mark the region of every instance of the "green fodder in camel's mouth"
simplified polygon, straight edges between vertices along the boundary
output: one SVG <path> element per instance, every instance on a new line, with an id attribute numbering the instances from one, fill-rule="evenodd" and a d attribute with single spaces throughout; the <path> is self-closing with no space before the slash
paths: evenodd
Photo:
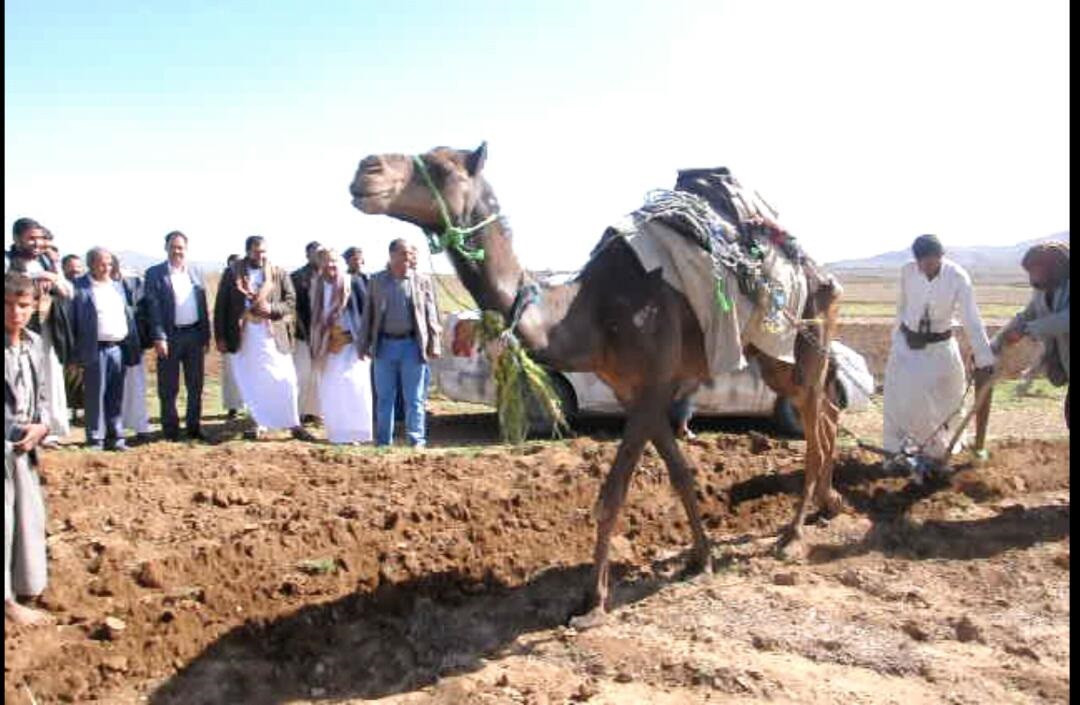
<path id="1" fill-rule="evenodd" d="M 530 358 L 526 350 L 507 327 L 501 314 L 493 311 L 485 311 L 477 331 L 478 339 L 491 359 L 496 385 L 496 403 L 501 436 L 506 443 L 520 444 L 526 439 L 530 425 L 529 412 L 529 398 L 534 399 L 542 411 L 552 421 L 552 437 L 559 437 L 567 425 L 558 396 L 546 371 Z"/>

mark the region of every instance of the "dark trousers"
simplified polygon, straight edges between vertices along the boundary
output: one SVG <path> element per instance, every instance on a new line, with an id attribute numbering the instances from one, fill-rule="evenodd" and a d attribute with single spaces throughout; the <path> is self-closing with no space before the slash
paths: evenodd
<path id="1" fill-rule="evenodd" d="M 85 367 L 84 385 L 85 391 L 84 401 L 86 437 L 89 444 L 100 445 L 105 441 L 112 442 L 123 437 L 122 426 L 122 403 L 125 369 L 122 359 L 122 352 L 119 344 L 99 344 L 96 360 Z M 102 426 L 106 437 L 100 437 Z"/>
<path id="2" fill-rule="evenodd" d="M 168 436 L 177 434 L 179 430 L 179 422 L 176 404 L 179 388 L 180 369 L 182 364 L 185 388 L 187 393 L 186 426 L 189 433 L 200 430 L 205 357 L 198 329 L 177 329 L 169 341 L 169 356 L 164 359 L 159 357 L 157 361 L 157 386 L 160 403 L 160 412 L 163 433 Z"/>
<path id="3" fill-rule="evenodd" d="M 669 412 L 669 416 L 671 423 L 676 430 L 680 429 L 683 425 L 689 422 L 693 415 L 694 409 L 693 404 L 690 398 L 683 399 L 674 401 Z"/>
<path id="4" fill-rule="evenodd" d="M 65 384 L 65 388 L 69 410 L 73 412 L 77 409 L 83 409 L 84 389 L 84 371 L 83 367 L 76 363 L 69 363 L 63 366 Z"/>

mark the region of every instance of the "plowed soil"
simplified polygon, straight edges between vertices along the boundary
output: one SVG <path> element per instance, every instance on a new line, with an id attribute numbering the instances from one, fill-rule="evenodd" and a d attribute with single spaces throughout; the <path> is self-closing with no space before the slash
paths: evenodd
<path id="1" fill-rule="evenodd" d="M 689 529 L 660 462 L 650 451 L 636 475 L 614 544 L 615 607 L 608 624 L 579 634 L 564 625 L 583 606 L 595 529 L 591 512 L 601 479 L 615 453 L 615 442 L 585 438 L 524 446 L 386 453 L 283 441 L 195 446 L 153 443 L 118 456 L 64 449 L 47 455 L 50 580 L 44 604 L 59 617 L 60 626 L 5 634 L 6 702 L 153 703 L 158 705 L 316 703 L 377 699 L 390 703 L 695 703 L 707 701 L 817 703 L 1033 703 L 1069 701 L 1069 448 L 1067 440 L 996 441 L 989 462 L 979 467 L 962 464 L 943 486 L 921 487 L 883 473 L 876 457 L 852 450 L 841 454 L 836 484 L 850 506 L 848 513 L 807 526 L 809 555 L 801 562 L 781 562 L 770 553 L 775 533 L 790 517 L 802 479 L 802 443 L 721 431 L 689 445 L 718 570 L 713 575 L 682 575 Z"/>

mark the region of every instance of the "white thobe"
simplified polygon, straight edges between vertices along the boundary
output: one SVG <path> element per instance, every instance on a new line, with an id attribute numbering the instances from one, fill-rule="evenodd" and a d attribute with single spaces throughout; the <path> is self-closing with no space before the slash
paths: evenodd
<path id="1" fill-rule="evenodd" d="M 370 442 L 373 438 L 372 399 L 370 360 L 360 360 L 355 342 L 345 346 L 336 353 L 328 353 L 322 370 L 316 375 L 318 386 L 318 397 L 328 440 L 333 443 Z M 332 286 L 324 283 L 324 312 L 329 312 L 332 293 Z M 340 323 L 353 335 L 353 341 L 357 340 L 359 331 L 351 330 L 348 316 L 341 316 Z"/>
<path id="2" fill-rule="evenodd" d="M 295 368 L 291 356 L 280 351 L 274 339 L 268 322 L 264 320 L 247 320 L 242 327 L 239 352 L 228 356 L 233 375 L 242 397 L 257 425 L 267 429 L 290 429 L 299 425 L 297 380 Z M 261 287 L 264 277 L 262 270 L 252 270 L 251 285 L 256 292 Z"/>
<path id="3" fill-rule="evenodd" d="M 900 328 L 902 322 L 910 331 L 918 331 L 920 320 L 928 318 L 932 333 L 941 333 L 952 329 L 959 314 L 971 344 L 977 368 L 994 364 L 993 353 L 976 305 L 969 275 L 957 264 L 943 257 L 940 272 L 929 280 L 912 261 L 901 268 L 896 326 L 893 331 L 890 352 L 885 372 L 883 448 L 888 452 L 899 452 L 909 447 L 916 448 L 926 457 L 941 459 L 947 454 L 945 447 L 964 415 L 962 405 L 965 389 L 965 371 L 955 336 L 944 341 L 928 344 L 922 350 L 911 350 Z"/>

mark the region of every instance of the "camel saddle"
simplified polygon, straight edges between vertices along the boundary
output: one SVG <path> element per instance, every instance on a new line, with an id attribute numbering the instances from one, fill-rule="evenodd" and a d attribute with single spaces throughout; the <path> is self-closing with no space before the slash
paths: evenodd
<path id="1" fill-rule="evenodd" d="M 754 242 L 756 238 L 763 238 L 775 245 L 792 262 L 801 266 L 806 275 L 811 292 L 816 291 L 821 284 L 831 283 L 831 279 L 822 273 L 802 249 L 794 237 L 776 223 L 778 212 L 755 190 L 751 190 L 742 186 L 727 167 L 684 169 L 678 172 L 674 190 L 693 194 L 705 200 L 716 213 L 735 228 L 739 245 L 744 252 L 754 255 Z"/>

